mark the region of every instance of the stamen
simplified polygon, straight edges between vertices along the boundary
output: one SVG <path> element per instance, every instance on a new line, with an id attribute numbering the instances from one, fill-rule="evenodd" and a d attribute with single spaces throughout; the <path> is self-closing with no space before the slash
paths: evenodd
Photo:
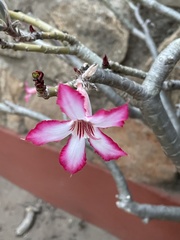
<path id="1" fill-rule="evenodd" d="M 89 122 L 87 122 L 83 120 L 78 120 L 74 122 L 73 123 L 70 129 L 71 131 L 75 132 L 75 133 L 79 138 L 86 137 L 92 138 L 95 139 L 94 134 L 94 129 L 93 125 Z"/>

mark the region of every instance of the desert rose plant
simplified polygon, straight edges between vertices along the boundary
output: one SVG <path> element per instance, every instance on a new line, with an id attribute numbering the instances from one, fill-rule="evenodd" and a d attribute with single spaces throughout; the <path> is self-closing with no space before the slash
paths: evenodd
<path id="1" fill-rule="evenodd" d="M 78 63 L 81 62 L 81 67 L 74 67 L 75 79 L 70 79 L 65 83 L 60 83 L 55 86 L 47 86 L 43 72 L 39 70 L 34 71 L 32 75 L 35 87 L 31 88 L 25 83 L 25 100 L 28 101 L 36 92 L 39 97 L 46 99 L 53 97 L 57 98 L 56 102 L 59 107 L 61 112 L 65 113 L 66 118 L 57 120 L 48 119 L 40 113 L 35 114 L 34 112 L 23 108 L 18 108 L 15 104 L 7 102 L 0 104 L 0 110 L 10 112 L 9 107 L 12 109 L 14 114 L 22 114 L 33 118 L 40 121 L 26 136 L 25 140 L 37 145 L 41 145 L 49 142 L 60 141 L 65 138 L 69 137 L 66 144 L 62 149 L 59 156 L 59 161 L 63 168 L 71 174 L 74 174 L 82 169 L 86 163 L 86 158 L 85 145 L 89 144 L 94 150 L 105 162 L 112 174 L 117 184 L 118 192 L 118 196 L 117 207 L 121 208 L 128 212 L 136 215 L 143 219 L 147 222 L 151 219 L 157 219 L 180 220 L 180 207 L 155 206 L 148 204 L 141 204 L 134 202 L 127 186 L 126 181 L 120 169 L 114 160 L 119 158 L 128 154 L 117 145 L 110 137 L 103 133 L 102 129 L 113 127 L 122 127 L 128 117 L 138 119 L 150 127 L 158 139 L 165 154 L 175 165 L 178 173 L 180 173 L 180 123 L 179 104 L 177 104 L 177 112 L 169 102 L 166 94 L 166 90 L 171 91 L 180 89 L 180 80 L 172 81 L 167 81 L 168 76 L 180 58 L 180 39 L 176 39 L 169 44 L 165 49 L 158 54 L 157 50 L 148 28 L 148 24 L 143 21 L 137 7 L 132 1 L 128 1 L 130 7 L 135 13 L 138 22 L 143 30 L 132 28 L 124 19 L 124 24 L 131 30 L 133 34 L 142 39 L 146 44 L 154 60 L 148 72 L 146 72 L 121 65 L 108 59 L 108 56 L 100 57 L 79 41 L 73 36 L 66 32 L 55 28 L 40 20 L 19 11 L 13 11 L 9 10 L 5 2 L 1 0 L 0 5 L 1 20 L 0 30 L 11 37 L 12 41 L 1 39 L 0 44 L 3 49 L 11 49 L 17 51 L 24 51 L 64 55 L 69 62 L 74 63 L 74 56 Z M 100 109 L 93 115 L 89 95 L 89 89 L 99 90 L 117 106 L 108 110 Z M 154 8 L 158 12 L 172 18 L 176 22 L 180 23 L 180 14 L 174 10 L 160 4 L 155 1 L 138 0 L 147 8 Z M 109 1 L 103 0 L 100 2 L 105 5 L 110 9 L 118 16 L 116 9 L 115 10 Z M 47 44 L 43 41 L 48 39 L 59 41 L 59 45 L 52 45 Z M 138 83 L 126 76 L 125 75 L 141 78 L 142 83 Z M 30 26 L 26 30 L 22 29 L 20 23 L 24 22 Z M 116 93 L 115 89 L 121 90 L 124 94 L 122 96 Z M 38 44 L 32 44 L 39 39 Z"/>

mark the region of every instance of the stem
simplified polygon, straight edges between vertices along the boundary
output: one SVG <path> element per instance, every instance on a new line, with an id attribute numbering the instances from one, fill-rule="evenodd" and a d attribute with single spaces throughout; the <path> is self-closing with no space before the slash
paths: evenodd
<path id="1" fill-rule="evenodd" d="M 142 18 L 139 12 L 139 7 L 135 6 L 131 1 L 127 1 L 129 2 L 129 5 L 134 12 L 134 14 L 136 18 L 137 21 L 143 30 L 145 37 L 145 39 L 144 40 L 151 54 L 154 59 L 157 57 L 157 49 L 148 29 L 147 24 Z"/>
<path id="2" fill-rule="evenodd" d="M 136 99 L 142 99 L 146 97 L 147 97 L 145 89 L 139 84 L 125 77 L 120 76 L 108 70 L 98 69 L 94 75 L 89 79 L 90 82 L 104 84 L 112 87 L 117 88 L 129 94 L 135 98 Z"/>
<path id="3" fill-rule="evenodd" d="M 103 85 L 101 84 L 97 84 L 99 90 L 104 93 L 107 97 L 115 106 L 119 106 L 125 103 L 124 99 L 111 88 L 108 86 Z M 143 120 L 142 117 L 142 115 L 140 109 L 137 108 L 132 106 L 129 103 L 129 117 L 131 118 Z"/>
<path id="4" fill-rule="evenodd" d="M 155 0 L 134 0 L 135 2 L 139 2 L 143 5 L 151 10 L 155 10 L 155 11 L 172 19 L 178 22 L 180 22 L 180 13 L 179 13 L 176 11 L 168 7 L 163 5 L 164 4 L 161 4 Z"/>
<path id="5" fill-rule="evenodd" d="M 102 3 L 115 14 L 115 15 L 122 23 L 133 35 L 143 40 L 145 39 L 144 33 L 137 28 L 125 17 L 114 8 L 113 7 L 110 2 L 111 1 L 105 0 L 101 0 Z"/>
<path id="6" fill-rule="evenodd" d="M 142 79 L 146 79 L 145 78 L 147 74 L 147 73 L 141 70 L 140 70 L 126 66 L 124 66 L 120 64 L 117 62 L 109 61 L 110 67 L 111 70 L 116 73 L 124 74 L 137 77 Z"/>
<path id="7" fill-rule="evenodd" d="M 154 97 L 147 100 L 142 101 L 142 103 L 141 110 L 144 118 L 155 134 L 161 144 L 162 147 L 166 155 L 172 160 L 176 167 L 179 172 L 180 170 L 180 136 L 173 126 L 171 121 L 168 116 L 161 102 L 159 94 Z"/>
<path id="8" fill-rule="evenodd" d="M 77 43 L 77 39 L 72 36 L 68 34 L 58 30 L 50 25 L 41 20 L 40 19 L 29 16 L 21 12 L 16 12 L 9 10 L 10 17 L 20 21 L 23 22 L 25 22 L 38 28 L 42 31 L 46 32 L 48 33 L 41 33 L 42 39 L 44 35 L 44 38 L 50 39 L 55 38 L 53 39 L 58 39 L 62 41 L 67 41 L 72 44 L 73 44 Z"/>
<path id="9" fill-rule="evenodd" d="M 163 82 L 163 88 L 165 91 L 176 90 L 180 90 L 180 80 L 171 80 Z"/>
<path id="10" fill-rule="evenodd" d="M 117 187 L 118 193 L 118 200 L 116 203 L 117 207 L 122 209 L 127 212 L 137 216 L 141 218 L 144 222 L 145 223 L 147 223 L 152 219 L 167 220 L 180 221 L 180 207 L 168 206 L 159 205 L 143 204 L 135 202 L 132 197 L 129 190 L 125 179 L 122 172 L 114 161 L 108 161 L 110 162 L 105 162 L 105 164 L 110 171 L 115 181 Z"/>
<path id="11" fill-rule="evenodd" d="M 154 96 L 160 92 L 162 88 L 163 83 L 167 78 L 169 74 L 172 70 L 177 62 L 180 58 L 180 39 L 176 39 L 165 48 L 158 56 L 151 67 L 144 82 L 143 81 L 143 86 L 146 90 L 149 96 Z"/>
<path id="12" fill-rule="evenodd" d="M 14 114 L 22 116 L 25 116 L 38 121 L 49 120 L 51 119 L 47 116 L 37 112 L 33 111 L 21 106 L 15 104 L 9 101 L 5 101 L 4 103 L 0 103 L 0 111 L 5 113 Z"/>
<path id="13" fill-rule="evenodd" d="M 10 43 L 3 40 L 1 40 L 0 43 L 3 49 L 12 49 L 16 51 L 20 51 L 35 52 L 50 54 L 75 54 L 76 50 L 75 47 L 67 46 L 66 47 L 62 46 L 59 47 L 47 45 L 40 45 L 42 46 L 30 44 L 24 43 Z"/>

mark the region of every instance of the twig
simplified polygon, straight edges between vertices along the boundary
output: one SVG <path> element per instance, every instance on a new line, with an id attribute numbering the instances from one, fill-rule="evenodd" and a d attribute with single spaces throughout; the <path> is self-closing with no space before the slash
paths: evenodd
<path id="1" fill-rule="evenodd" d="M 86 47 L 74 37 L 66 33 L 64 33 L 60 31 L 46 23 L 41 20 L 27 15 L 21 12 L 14 12 L 9 10 L 9 13 L 12 18 L 13 18 L 37 27 L 38 28 L 42 31 L 50 33 L 51 32 L 56 32 L 59 36 L 61 35 L 62 36 L 61 41 L 65 41 L 72 45 L 72 51 L 75 51 L 76 49 L 76 52 L 72 53 L 84 61 L 90 63 L 88 64 L 92 64 L 97 63 L 100 67 L 102 63 L 102 59 L 96 54 Z"/>
<path id="2" fill-rule="evenodd" d="M 147 25 L 148 23 L 143 20 L 139 12 L 139 5 L 138 7 L 134 5 L 131 1 L 128 1 L 129 5 L 134 12 L 134 14 L 136 18 L 137 21 L 143 30 L 145 37 L 145 39 L 144 40 L 151 54 L 154 59 L 157 57 L 157 49 L 155 44 L 151 36 Z"/>
<path id="3" fill-rule="evenodd" d="M 17 105 L 9 101 L 5 101 L 4 103 L 0 103 L 0 111 L 5 113 L 14 114 L 22 116 L 25 116 L 33 119 L 36 120 L 40 121 L 45 120 L 50 120 L 50 118 L 45 115 L 42 114 L 28 109 L 24 107 Z"/>
<path id="4" fill-rule="evenodd" d="M 133 200 L 129 190 L 125 179 L 122 172 L 114 161 L 110 161 L 105 163 L 107 167 L 110 171 L 115 181 L 117 187 L 118 193 L 118 200 L 116 203 L 117 207 L 122 209 L 127 212 L 135 215 L 139 217 L 143 220 L 144 223 L 148 223 L 150 219 L 151 220 L 154 219 L 165 220 L 180 221 L 180 207 L 157 205 L 145 204 L 141 204 L 134 201 Z"/>
<path id="5" fill-rule="evenodd" d="M 109 61 L 110 67 L 110 68 L 114 73 L 123 74 L 130 76 L 133 76 L 141 79 L 145 79 L 148 73 L 138 69 L 129 67 L 127 66 L 122 65 L 117 62 Z M 180 90 L 180 80 L 166 80 L 168 81 L 164 81 L 163 84 L 162 89 L 166 91 Z"/>
<path id="6" fill-rule="evenodd" d="M 163 82 L 163 88 L 165 91 L 180 90 L 180 80 L 171 80 Z"/>
<path id="7" fill-rule="evenodd" d="M 180 103 L 178 104 L 176 104 L 177 111 L 176 112 L 177 117 L 180 119 Z"/>
<path id="8" fill-rule="evenodd" d="M 118 19 L 119 19 L 128 30 L 130 30 L 131 33 L 137 37 L 143 40 L 145 39 L 145 36 L 143 32 L 136 28 L 133 24 L 129 22 L 127 18 L 122 16 L 114 7 L 113 9 L 112 3 L 111 5 L 110 1 L 104 0 L 100 0 L 100 2 L 101 2 L 109 9 L 114 13 L 117 18 Z"/>
<path id="9" fill-rule="evenodd" d="M 1 39 L 0 41 L 0 45 L 1 45 L 3 49 L 11 49 L 17 51 L 17 50 L 19 51 L 36 52 L 48 54 L 76 54 L 76 48 L 71 46 L 61 46 L 59 47 L 47 45 L 40 45 L 42 46 L 36 45 L 25 43 L 11 43 Z"/>
<path id="10" fill-rule="evenodd" d="M 110 60 L 109 62 L 110 66 L 110 68 L 114 73 L 123 74 L 136 77 L 138 78 L 145 79 L 148 73 L 138 69 L 129 67 L 128 66 L 124 66 L 118 63 L 119 62 L 114 62 Z M 164 81 L 163 84 L 162 89 L 166 91 L 180 90 L 180 80 L 166 80 L 168 81 Z"/>
<path id="11" fill-rule="evenodd" d="M 122 65 L 117 62 L 109 61 L 110 67 L 111 70 L 116 73 L 123 74 L 136 77 L 143 79 L 146 77 L 147 73 L 141 70 L 140 70 L 133 68 L 125 66 Z"/>
<path id="12" fill-rule="evenodd" d="M 179 13 L 171 8 L 167 7 L 160 3 L 155 0 L 134 0 L 132 1 L 139 2 L 144 6 L 150 9 L 150 10 L 154 10 L 159 13 L 168 17 L 178 22 L 180 22 L 180 13 Z"/>
<path id="13" fill-rule="evenodd" d="M 167 95 L 163 89 L 160 93 L 160 97 L 165 110 L 169 118 L 172 123 L 173 126 L 177 133 L 179 132 L 180 128 L 180 124 L 179 119 L 178 119 L 175 111 L 175 107 L 174 107 L 172 102 Z"/>
<path id="14" fill-rule="evenodd" d="M 45 39 L 46 38 L 50 38 L 51 39 L 55 36 L 56 38 L 54 39 L 58 39 L 57 38 L 62 41 L 66 41 L 70 43 L 71 44 L 76 44 L 77 42 L 76 38 L 68 34 L 54 28 L 48 24 L 37 18 L 32 17 L 25 14 L 21 12 L 16 12 L 9 10 L 10 17 L 20 21 L 23 22 L 29 23 L 29 24 L 34 26 L 38 28 L 42 31 L 47 32 L 47 33 L 41 33 L 42 35 L 44 34 Z M 38 34 L 40 34 L 39 32 Z"/>

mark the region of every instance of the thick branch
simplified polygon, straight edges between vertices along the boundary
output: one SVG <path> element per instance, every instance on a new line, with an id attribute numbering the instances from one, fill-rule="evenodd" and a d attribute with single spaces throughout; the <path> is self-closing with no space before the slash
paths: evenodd
<path id="1" fill-rule="evenodd" d="M 104 84 L 112 87 L 117 88 L 129 94 L 135 98 L 136 99 L 141 99 L 145 97 L 146 97 L 146 93 L 142 86 L 134 81 L 131 80 L 125 77 L 123 77 L 108 70 L 98 69 L 94 75 L 89 79 L 90 82 Z"/>
<path id="2" fill-rule="evenodd" d="M 177 62 L 180 58 L 180 39 L 176 39 L 166 48 L 160 53 L 156 59 L 151 67 L 150 71 L 149 71 L 147 76 L 144 81 L 143 84 L 144 89 L 146 90 L 149 96 L 154 96 L 159 93 L 162 88 L 162 85 L 164 81 L 165 81 L 169 74 L 172 70 Z"/>
<path id="3" fill-rule="evenodd" d="M 175 152 L 177 148 L 180 144 L 179 128 L 180 124 L 175 114 L 173 114 L 172 120 L 174 125 L 170 124 L 170 119 L 166 113 L 164 108 L 161 103 L 158 96 L 157 96 L 160 92 L 162 88 L 164 82 L 175 65 L 180 58 L 180 39 L 178 39 L 173 41 L 170 45 L 161 52 L 154 62 L 144 81 L 142 85 L 144 89 L 148 94 L 148 101 L 143 100 L 142 105 L 142 110 L 145 118 L 148 123 L 150 119 L 152 129 L 160 141 L 166 153 L 173 161 L 177 163 L 180 159 L 179 151 Z M 174 139 L 177 136 L 176 142 L 177 146 L 174 145 Z M 173 139 L 171 136 L 172 133 L 175 134 Z M 167 128 L 166 123 L 169 123 Z M 162 131 L 158 131 L 159 128 Z M 170 152 L 170 148 L 172 149 Z M 157 99 L 158 103 L 156 101 Z M 170 134 L 170 136 L 167 135 Z M 179 162 L 178 165 L 179 168 Z M 173 151 L 174 148 L 174 153 Z"/>
<path id="4" fill-rule="evenodd" d="M 171 121 L 168 116 L 167 113 L 164 108 L 160 99 L 159 95 L 156 95 L 156 96 L 147 100 L 142 101 L 141 111 L 142 111 L 143 116 L 147 122 L 148 124 L 152 129 L 159 140 L 163 149 L 165 153 L 173 162 L 179 171 L 180 171 L 180 136 L 173 126 Z"/>

